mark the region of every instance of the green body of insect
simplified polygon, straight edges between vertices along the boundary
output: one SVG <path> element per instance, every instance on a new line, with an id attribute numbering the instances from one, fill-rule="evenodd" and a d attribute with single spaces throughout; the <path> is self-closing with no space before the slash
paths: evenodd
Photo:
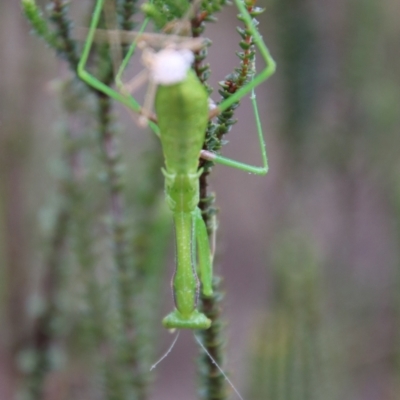
<path id="1" fill-rule="evenodd" d="M 252 21 L 242 0 L 234 0 L 267 65 L 261 73 L 241 89 L 218 105 L 217 112 L 210 115 L 207 92 L 195 74 L 190 68 L 175 82 L 163 83 L 159 80 L 155 101 L 155 107 L 157 122 L 149 124 L 160 137 L 166 166 L 164 171 L 166 199 L 175 221 L 177 258 L 173 284 L 175 310 L 163 319 L 164 327 L 173 328 L 207 329 L 212 322 L 196 309 L 199 287 L 199 275 L 202 293 L 206 296 L 212 295 L 212 263 L 206 227 L 198 207 L 199 197 L 199 179 L 201 172 L 198 168 L 198 161 L 200 156 L 218 163 L 260 175 L 265 174 L 268 169 L 266 152 L 254 94 L 252 100 L 257 125 L 263 163 L 263 167 L 255 167 L 208 152 L 202 151 L 207 124 L 209 119 L 238 101 L 274 72 L 275 64 Z M 141 112 L 141 107 L 133 97 L 123 92 L 118 92 L 105 85 L 87 72 L 85 67 L 105 0 L 97 0 L 89 32 L 78 68 L 78 75 L 90 85 L 129 107 L 135 111 Z M 117 75 L 117 82 L 133 53 L 136 43 L 133 43 Z"/>
<path id="2" fill-rule="evenodd" d="M 198 287 L 193 248 L 195 238 L 199 244 L 198 250 L 201 260 L 199 270 L 204 294 L 212 295 L 211 281 L 212 277 L 208 242 L 206 229 L 203 222 L 200 211 L 197 207 L 199 200 L 199 177 L 201 173 L 198 169 L 198 158 L 204 142 L 206 129 L 208 121 L 208 97 L 207 92 L 193 72 L 189 70 L 185 79 L 181 82 L 167 86 L 159 85 L 156 94 L 155 106 L 166 168 L 163 172 L 165 177 L 165 190 L 168 204 L 173 214 L 176 232 L 177 254 L 177 262 L 173 285 L 176 310 L 167 316 L 163 322 L 166 327 L 207 329 L 212 322 L 196 309 Z"/>

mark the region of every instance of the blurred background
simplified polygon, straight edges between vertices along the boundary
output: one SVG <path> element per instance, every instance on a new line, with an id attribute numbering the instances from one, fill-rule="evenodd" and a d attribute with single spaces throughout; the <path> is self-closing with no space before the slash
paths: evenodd
<path id="1" fill-rule="evenodd" d="M 246 399 L 296 400 L 307 399 L 395 400 L 400 398 L 400 158 L 400 3 L 395 0 L 302 0 L 258 1 L 267 10 L 259 18 L 260 30 L 277 64 L 277 73 L 256 90 L 269 159 L 269 174 L 262 178 L 221 166 L 214 167 L 210 183 L 219 209 L 216 272 L 222 278 L 224 335 L 227 358 L 224 366 Z M 0 399 L 126 399 L 118 390 L 123 387 L 126 371 L 107 368 L 106 356 L 120 357 L 111 345 L 122 340 L 117 332 L 126 311 L 114 298 L 114 257 L 124 260 L 131 251 L 140 279 L 137 299 L 142 341 L 124 349 L 123 354 L 139 354 L 149 366 L 168 348 L 173 337 L 161 327 L 161 318 L 172 306 L 170 283 L 174 263 L 172 222 L 163 207 L 162 157 L 156 138 L 136 125 L 129 114 L 119 106 L 113 119 L 118 150 L 102 149 L 96 141 L 96 111 L 90 99 L 86 101 L 67 66 L 37 36 L 29 34 L 31 27 L 23 17 L 18 0 L 1 0 L 0 9 Z M 196 346 L 190 332 L 183 333 L 169 357 L 141 383 L 146 394 L 136 398 L 179 399 L 196 397 Z M 231 5 L 218 14 L 218 23 L 208 24 L 204 35 L 214 40 L 208 54 L 212 72 L 209 82 L 214 88 L 237 64 L 238 43 L 236 9 Z M 261 164 L 251 106 L 244 100 L 222 154 L 252 164 Z M 71 2 L 70 16 L 77 26 L 87 26 L 91 1 Z M 104 387 L 113 387 L 114 397 L 105 394 Z M 108 212 L 110 199 L 116 213 Z M 218 100 L 216 88 L 211 98 Z M 103 132 L 104 144 L 110 138 Z"/>

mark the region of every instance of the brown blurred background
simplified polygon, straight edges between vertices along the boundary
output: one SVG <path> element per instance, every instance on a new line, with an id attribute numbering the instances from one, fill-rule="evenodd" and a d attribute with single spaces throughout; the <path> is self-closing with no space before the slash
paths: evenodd
<path id="1" fill-rule="evenodd" d="M 221 166 L 215 168 L 212 183 L 220 210 L 218 236 L 218 272 L 224 279 L 224 317 L 227 322 L 227 367 L 233 380 L 248 399 L 269 399 L 274 400 L 309 399 L 392 400 L 400 398 L 400 297 L 400 158 L 400 3 L 395 0 L 376 1 L 370 0 L 282 0 L 265 2 L 266 11 L 260 18 L 260 30 L 277 64 L 277 73 L 256 91 L 268 150 L 270 171 L 266 177 L 257 177 Z M 24 347 L 32 332 L 32 310 L 40 306 L 40 283 L 47 240 L 57 197 L 62 142 L 60 132 L 67 119 L 58 92 L 57 80 L 70 74 L 65 65 L 35 36 L 29 34 L 30 28 L 16 0 L 2 0 L 0 4 L 0 346 L 0 399 L 12 399 L 19 390 Z M 154 399 L 181 399 L 194 397 L 194 345 L 191 335 L 184 334 L 171 355 L 159 367 Z M 211 82 L 214 86 L 237 64 L 236 10 L 228 6 L 219 16 L 219 22 L 208 26 L 206 33 L 213 41 L 209 58 L 212 68 Z M 238 122 L 227 137 L 229 143 L 224 149 L 224 155 L 259 165 L 260 157 L 250 105 L 245 101 L 237 114 Z M 136 171 L 153 147 L 152 138 L 133 123 L 122 108 L 118 113 L 126 176 Z M 49 390 L 72 371 L 68 358 L 46 382 Z M 163 278 L 164 301 L 170 306 L 169 279 L 173 262 L 173 244 L 170 240 L 168 269 Z M 161 354 L 172 339 L 157 323 L 158 337 L 156 355 Z M 82 2 L 72 2 L 72 15 L 81 15 Z M 49 398 L 92 398 L 79 395 Z M 86 130 L 86 123 L 79 122 L 77 126 Z M 86 21 L 78 18 L 76 24 L 84 25 Z M 134 189 L 126 178 L 128 191 Z"/>

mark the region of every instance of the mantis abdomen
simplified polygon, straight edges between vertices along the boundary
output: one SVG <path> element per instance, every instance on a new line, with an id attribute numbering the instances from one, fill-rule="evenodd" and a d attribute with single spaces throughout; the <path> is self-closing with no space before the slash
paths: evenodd
<path id="1" fill-rule="evenodd" d="M 169 173 L 179 173 L 192 174 L 197 172 L 200 151 L 204 143 L 205 134 L 208 122 L 208 96 L 206 91 L 193 71 L 189 69 L 186 79 L 178 83 L 166 86 L 160 85 L 157 90 L 155 106 L 160 132 L 160 136 L 165 160 L 166 168 Z"/>

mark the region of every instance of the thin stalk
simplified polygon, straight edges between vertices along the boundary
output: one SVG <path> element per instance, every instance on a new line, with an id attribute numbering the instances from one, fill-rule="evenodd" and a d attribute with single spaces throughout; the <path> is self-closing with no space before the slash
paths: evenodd
<path id="1" fill-rule="evenodd" d="M 51 0 L 49 3 L 50 15 L 50 19 L 53 23 L 56 29 L 55 33 L 59 43 L 58 53 L 62 58 L 66 59 L 70 67 L 74 71 L 76 71 L 79 59 L 76 47 L 76 42 L 71 37 L 70 32 L 71 34 L 72 21 L 68 18 L 67 14 L 69 6 L 69 1 L 65 0 Z"/>
<path id="2" fill-rule="evenodd" d="M 44 395 L 44 383 L 46 376 L 50 369 L 49 357 L 48 353 L 54 338 L 54 333 L 51 327 L 54 319 L 58 315 L 57 301 L 57 297 L 60 284 L 60 277 L 62 258 L 65 248 L 67 236 L 67 229 L 70 218 L 70 209 L 65 201 L 58 213 L 51 241 L 50 249 L 48 258 L 45 264 L 45 274 L 43 286 L 44 300 L 46 305 L 45 309 L 37 320 L 32 335 L 32 346 L 36 354 L 35 364 L 34 368 L 27 378 L 27 386 L 30 398 L 33 400 L 41 400 Z"/>
<path id="3" fill-rule="evenodd" d="M 207 350 L 218 364 L 222 366 L 224 362 L 224 349 L 225 341 L 222 329 L 223 325 L 221 318 L 221 301 L 223 296 L 220 290 L 221 279 L 215 278 L 213 283 L 214 294 L 210 299 L 200 295 L 200 309 L 213 323 L 208 330 L 200 331 L 199 335 Z M 238 32 L 241 37 L 240 47 L 245 50 L 238 55 L 241 60 L 240 65 L 234 72 L 227 76 L 221 86 L 220 94 L 223 100 L 230 97 L 251 79 L 255 72 L 254 67 L 255 52 L 253 38 L 247 30 L 239 28 Z M 210 400 L 223 399 L 227 398 L 226 382 L 223 376 L 206 354 L 202 353 L 199 358 L 200 391 L 200 398 Z M 200 160 L 200 166 L 205 169 L 200 178 L 200 208 L 209 233 L 210 240 L 213 241 L 215 234 L 215 216 L 217 211 L 214 206 L 215 196 L 208 191 L 208 178 L 213 164 L 208 161 Z M 206 136 L 206 141 L 203 148 L 217 153 L 221 149 L 223 137 L 231 128 L 234 123 L 233 114 L 239 103 L 234 103 L 217 117 L 217 123 L 210 123 Z M 205 57 L 204 51 L 197 55 L 194 67 L 197 74 L 204 84 L 209 76 L 208 68 L 202 64 Z M 207 16 L 204 12 L 192 20 L 192 27 L 193 36 L 198 36 L 203 30 L 203 22 Z M 250 16 L 256 8 L 255 1 L 246 6 Z"/>
<path id="4" fill-rule="evenodd" d="M 131 373 L 134 378 L 134 386 L 138 387 L 142 385 L 137 372 L 139 369 L 137 351 L 135 344 L 135 328 L 133 324 L 135 319 L 134 313 L 133 302 L 132 287 L 134 287 L 134 265 L 132 255 L 130 251 L 130 243 L 126 221 L 126 211 L 124 201 L 124 188 L 120 171 L 120 163 L 121 155 L 118 148 L 116 134 L 112 127 L 112 112 L 111 99 L 102 93 L 98 93 L 98 115 L 99 125 L 98 138 L 101 149 L 107 176 L 106 181 L 109 199 L 110 225 L 113 257 L 117 270 L 118 302 L 118 307 L 120 308 L 123 330 L 123 343 L 121 351 L 123 355 L 123 361 Z"/>

